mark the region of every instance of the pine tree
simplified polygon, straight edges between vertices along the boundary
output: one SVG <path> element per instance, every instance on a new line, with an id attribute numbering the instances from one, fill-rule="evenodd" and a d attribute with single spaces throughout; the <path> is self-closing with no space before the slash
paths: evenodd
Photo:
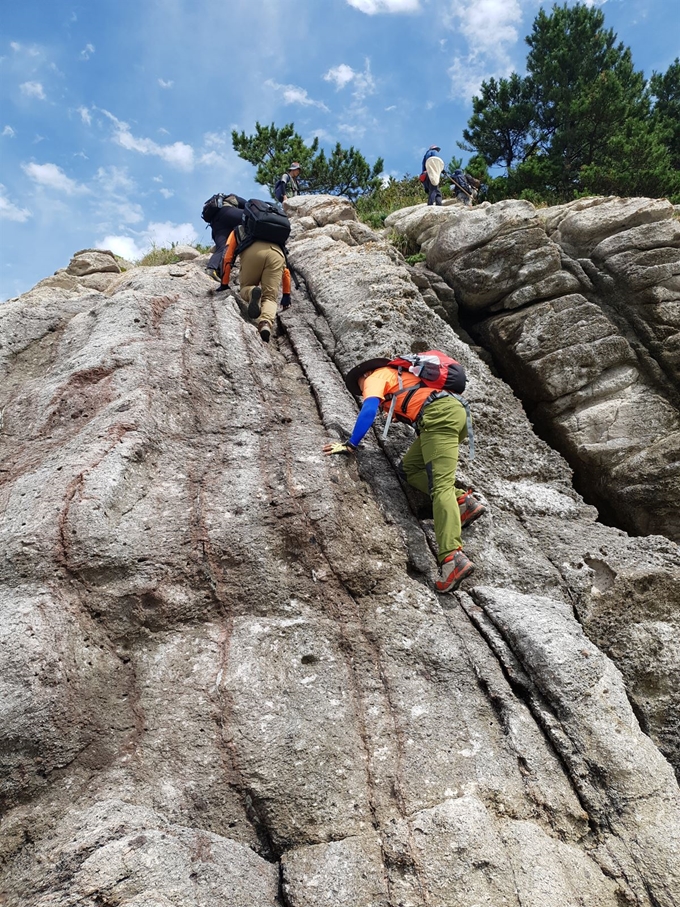
<path id="1" fill-rule="evenodd" d="M 380 157 L 371 168 L 361 153 L 352 146 L 346 150 L 338 142 L 329 157 L 319 146 L 318 138 L 314 138 L 311 144 L 307 145 L 291 123 L 279 128 L 274 125 L 264 127 L 257 121 L 254 135 L 232 131 L 232 145 L 240 157 L 256 166 L 255 181 L 268 187 L 272 195 L 277 182 L 294 161 L 301 164 L 300 180 L 305 192 L 344 195 L 353 200 L 378 187 L 385 162 Z"/>

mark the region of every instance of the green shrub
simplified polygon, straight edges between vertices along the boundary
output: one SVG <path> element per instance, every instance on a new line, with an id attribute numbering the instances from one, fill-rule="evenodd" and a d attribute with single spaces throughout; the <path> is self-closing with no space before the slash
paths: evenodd
<path id="1" fill-rule="evenodd" d="M 405 257 L 406 262 L 411 265 L 414 265 L 418 263 L 426 260 L 426 253 L 422 252 L 418 252 L 418 253 L 411 255 Z"/>
<path id="2" fill-rule="evenodd" d="M 420 252 L 420 248 L 417 243 L 415 243 L 406 237 L 392 230 L 387 236 L 387 240 L 408 260 L 408 258 L 417 256 Z"/>
<path id="3" fill-rule="evenodd" d="M 152 248 L 142 259 L 135 263 L 139 266 L 157 266 L 171 264 L 181 261 L 174 250 L 177 243 L 172 243 L 170 248 L 162 247 L 158 247 L 153 243 Z"/>
<path id="4" fill-rule="evenodd" d="M 400 180 L 396 180 L 390 177 L 388 182 L 369 193 L 360 197 L 356 203 L 357 214 L 360 221 L 375 229 L 384 227 L 385 218 L 391 213 L 402 208 L 420 204 L 426 201 L 422 186 L 417 177 L 412 177 L 407 174 Z"/>

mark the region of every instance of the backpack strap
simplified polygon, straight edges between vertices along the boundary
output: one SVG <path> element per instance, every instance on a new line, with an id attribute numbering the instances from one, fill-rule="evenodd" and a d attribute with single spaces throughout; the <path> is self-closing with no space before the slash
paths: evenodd
<path id="1" fill-rule="evenodd" d="M 403 369 L 400 365 L 397 369 L 397 374 L 399 387 L 399 391 L 391 395 L 391 399 L 390 406 L 385 426 L 382 435 L 382 440 L 386 440 L 393 417 L 395 406 L 396 406 L 397 398 L 404 390 L 401 374 Z"/>

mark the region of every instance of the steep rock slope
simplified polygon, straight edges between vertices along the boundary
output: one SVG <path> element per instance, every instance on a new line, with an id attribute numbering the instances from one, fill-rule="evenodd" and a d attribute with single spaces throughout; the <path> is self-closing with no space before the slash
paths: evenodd
<path id="1" fill-rule="evenodd" d="M 264 347 L 233 296 L 215 293 L 199 262 L 100 274 L 95 289 L 73 268 L 61 287 L 47 282 L 0 309 L 0 515 L 0 599 L 2 636 L 3 898 L 10 907 L 245 905 L 388 907 L 407 905 L 674 905 L 680 896 L 680 799 L 675 775 L 657 747 L 678 764 L 677 712 L 679 560 L 677 546 L 662 537 L 635 539 L 602 524 L 574 491 L 566 462 L 534 434 L 518 400 L 426 302 L 395 250 L 354 220 L 352 208 L 336 199 L 297 199 L 291 257 L 304 282 L 274 344 Z M 432 593 L 431 525 L 413 515 L 394 469 L 409 433 L 397 426 L 383 449 L 372 436 L 354 461 L 321 456 L 323 442 L 351 427 L 356 410 L 341 375 L 361 357 L 440 346 L 466 363 L 477 428 L 478 457 L 461 463 L 461 476 L 487 500 L 489 512 L 469 530 L 465 547 L 478 568 L 461 593 L 443 598 Z"/>

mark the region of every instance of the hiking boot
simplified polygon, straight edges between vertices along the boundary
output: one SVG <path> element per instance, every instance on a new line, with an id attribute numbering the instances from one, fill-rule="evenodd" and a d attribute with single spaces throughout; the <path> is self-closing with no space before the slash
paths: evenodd
<path id="1" fill-rule="evenodd" d="M 262 291 L 260 287 L 256 287 L 252 290 L 247 312 L 249 318 L 256 319 L 260 314 L 260 302 L 262 294 Z"/>
<path id="2" fill-rule="evenodd" d="M 263 322 L 258 325 L 258 328 L 262 341 L 269 344 L 271 334 L 271 330 L 270 326 L 267 322 Z"/>
<path id="3" fill-rule="evenodd" d="M 486 508 L 480 501 L 476 499 L 470 490 L 456 500 L 459 506 L 461 523 L 461 528 L 468 526 L 485 512 Z"/>
<path id="4" fill-rule="evenodd" d="M 206 269 L 208 276 L 214 280 L 219 283 L 221 282 L 221 278 L 216 269 Z"/>
<path id="5" fill-rule="evenodd" d="M 474 566 L 471 562 L 464 554 L 462 549 L 458 549 L 446 557 L 440 566 L 441 579 L 435 583 L 436 590 L 441 593 L 453 592 L 459 586 L 463 579 L 472 574 L 474 570 Z"/>

